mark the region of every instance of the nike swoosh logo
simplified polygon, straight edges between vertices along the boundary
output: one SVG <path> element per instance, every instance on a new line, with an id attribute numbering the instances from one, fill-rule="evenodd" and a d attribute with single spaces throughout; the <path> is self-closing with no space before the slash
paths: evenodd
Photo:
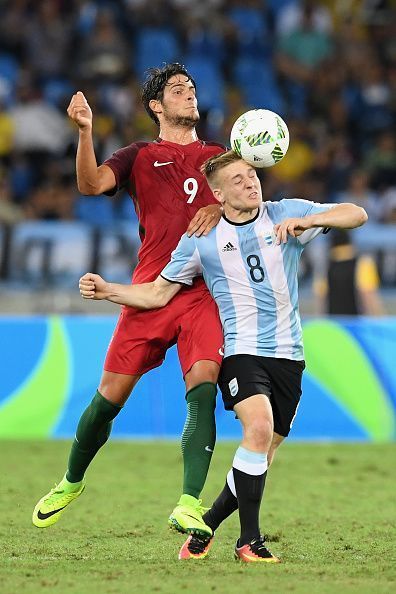
<path id="1" fill-rule="evenodd" d="M 154 167 L 160 167 L 166 165 L 174 163 L 172 162 L 161 162 L 161 163 L 157 161 L 154 162 Z"/>
<path id="2" fill-rule="evenodd" d="M 212 450 L 209 446 L 206 446 L 205 449 L 205 451 L 211 452 L 212 454 L 213 450 L 213 448 Z"/>
<path id="3" fill-rule="evenodd" d="M 187 517 L 191 518 L 197 521 L 201 521 L 204 522 L 201 519 L 196 517 L 189 514 L 184 513 L 183 515 Z"/>
<path id="4" fill-rule="evenodd" d="M 57 509 L 47 513 L 43 513 L 39 510 L 37 513 L 37 517 L 41 520 L 44 520 L 48 518 L 62 510 L 67 506 L 64 506 L 64 507 Z"/>

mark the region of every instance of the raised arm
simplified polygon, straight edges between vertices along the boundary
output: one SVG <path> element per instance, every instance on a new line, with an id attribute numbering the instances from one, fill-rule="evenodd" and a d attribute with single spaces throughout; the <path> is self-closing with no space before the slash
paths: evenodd
<path id="1" fill-rule="evenodd" d="M 274 226 L 274 231 L 277 237 L 277 243 L 283 243 L 287 242 L 287 236 L 290 235 L 294 237 L 301 235 L 304 231 L 314 228 L 333 228 L 350 229 L 358 227 L 364 224 L 368 219 L 366 211 L 362 208 L 351 203 L 342 203 L 322 212 L 300 217 L 296 217 L 288 218 Z"/>
<path id="2" fill-rule="evenodd" d="M 100 276 L 92 273 L 87 273 L 79 280 L 79 287 L 81 295 L 84 299 L 101 300 L 105 299 L 118 304 L 131 306 L 140 309 L 147 310 L 159 308 L 165 306 L 179 291 L 183 285 L 176 282 L 169 282 L 159 275 L 156 280 L 150 283 L 131 285 L 126 285 L 113 283 L 109 283 Z"/>
<path id="3" fill-rule="evenodd" d="M 93 144 L 92 131 L 92 111 L 83 93 L 79 91 L 72 98 L 67 111 L 68 115 L 77 125 L 79 129 L 79 137 L 76 160 L 77 183 L 79 191 L 83 194 L 88 195 L 99 195 L 104 192 L 112 190 L 116 185 L 115 175 L 110 167 L 106 165 L 97 166 L 96 158 Z"/>

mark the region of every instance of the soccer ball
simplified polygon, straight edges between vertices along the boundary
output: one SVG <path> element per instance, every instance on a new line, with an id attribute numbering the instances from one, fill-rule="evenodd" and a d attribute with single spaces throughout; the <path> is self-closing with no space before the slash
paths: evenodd
<path id="1" fill-rule="evenodd" d="M 230 140 L 232 150 L 251 165 L 257 168 L 261 168 L 273 166 L 281 160 L 285 155 L 288 149 L 289 143 L 289 131 L 283 119 L 277 114 L 269 110 L 261 109 L 256 109 L 248 111 L 240 116 L 235 122 L 232 128 Z"/>

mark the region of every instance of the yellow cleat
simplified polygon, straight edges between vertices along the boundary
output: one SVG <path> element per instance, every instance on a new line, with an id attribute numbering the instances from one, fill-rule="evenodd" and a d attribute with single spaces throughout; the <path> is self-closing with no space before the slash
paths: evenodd
<path id="1" fill-rule="evenodd" d="M 207 510 L 201 506 L 202 501 L 195 498 L 195 497 L 185 494 L 180 497 L 178 504 L 173 511 L 168 520 L 170 527 L 180 532 L 199 535 L 204 537 L 208 537 L 212 536 L 212 531 L 210 527 L 206 525 L 202 518 L 203 513 Z"/>
<path id="2" fill-rule="evenodd" d="M 69 504 L 81 495 L 85 488 L 85 482 L 78 483 L 77 485 L 80 485 L 78 489 L 74 491 L 70 491 L 70 484 L 64 479 L 58 484 L 52 490 L 39 500 L 33 511 L 32 521 L 35 526 L 41 528 L 45 528 L 57 522 L 64 511 Z"/>

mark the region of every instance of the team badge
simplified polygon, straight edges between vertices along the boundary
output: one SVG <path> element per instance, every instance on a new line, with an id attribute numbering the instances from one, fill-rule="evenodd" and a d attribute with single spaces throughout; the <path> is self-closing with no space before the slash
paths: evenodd
<path id="1" fill-rule="evenodd" d="M 229 387 L 231 396 L 234 397 L 236 396 L 239 390 L 238 382 L 236 377 L 229 382 Z"/>

